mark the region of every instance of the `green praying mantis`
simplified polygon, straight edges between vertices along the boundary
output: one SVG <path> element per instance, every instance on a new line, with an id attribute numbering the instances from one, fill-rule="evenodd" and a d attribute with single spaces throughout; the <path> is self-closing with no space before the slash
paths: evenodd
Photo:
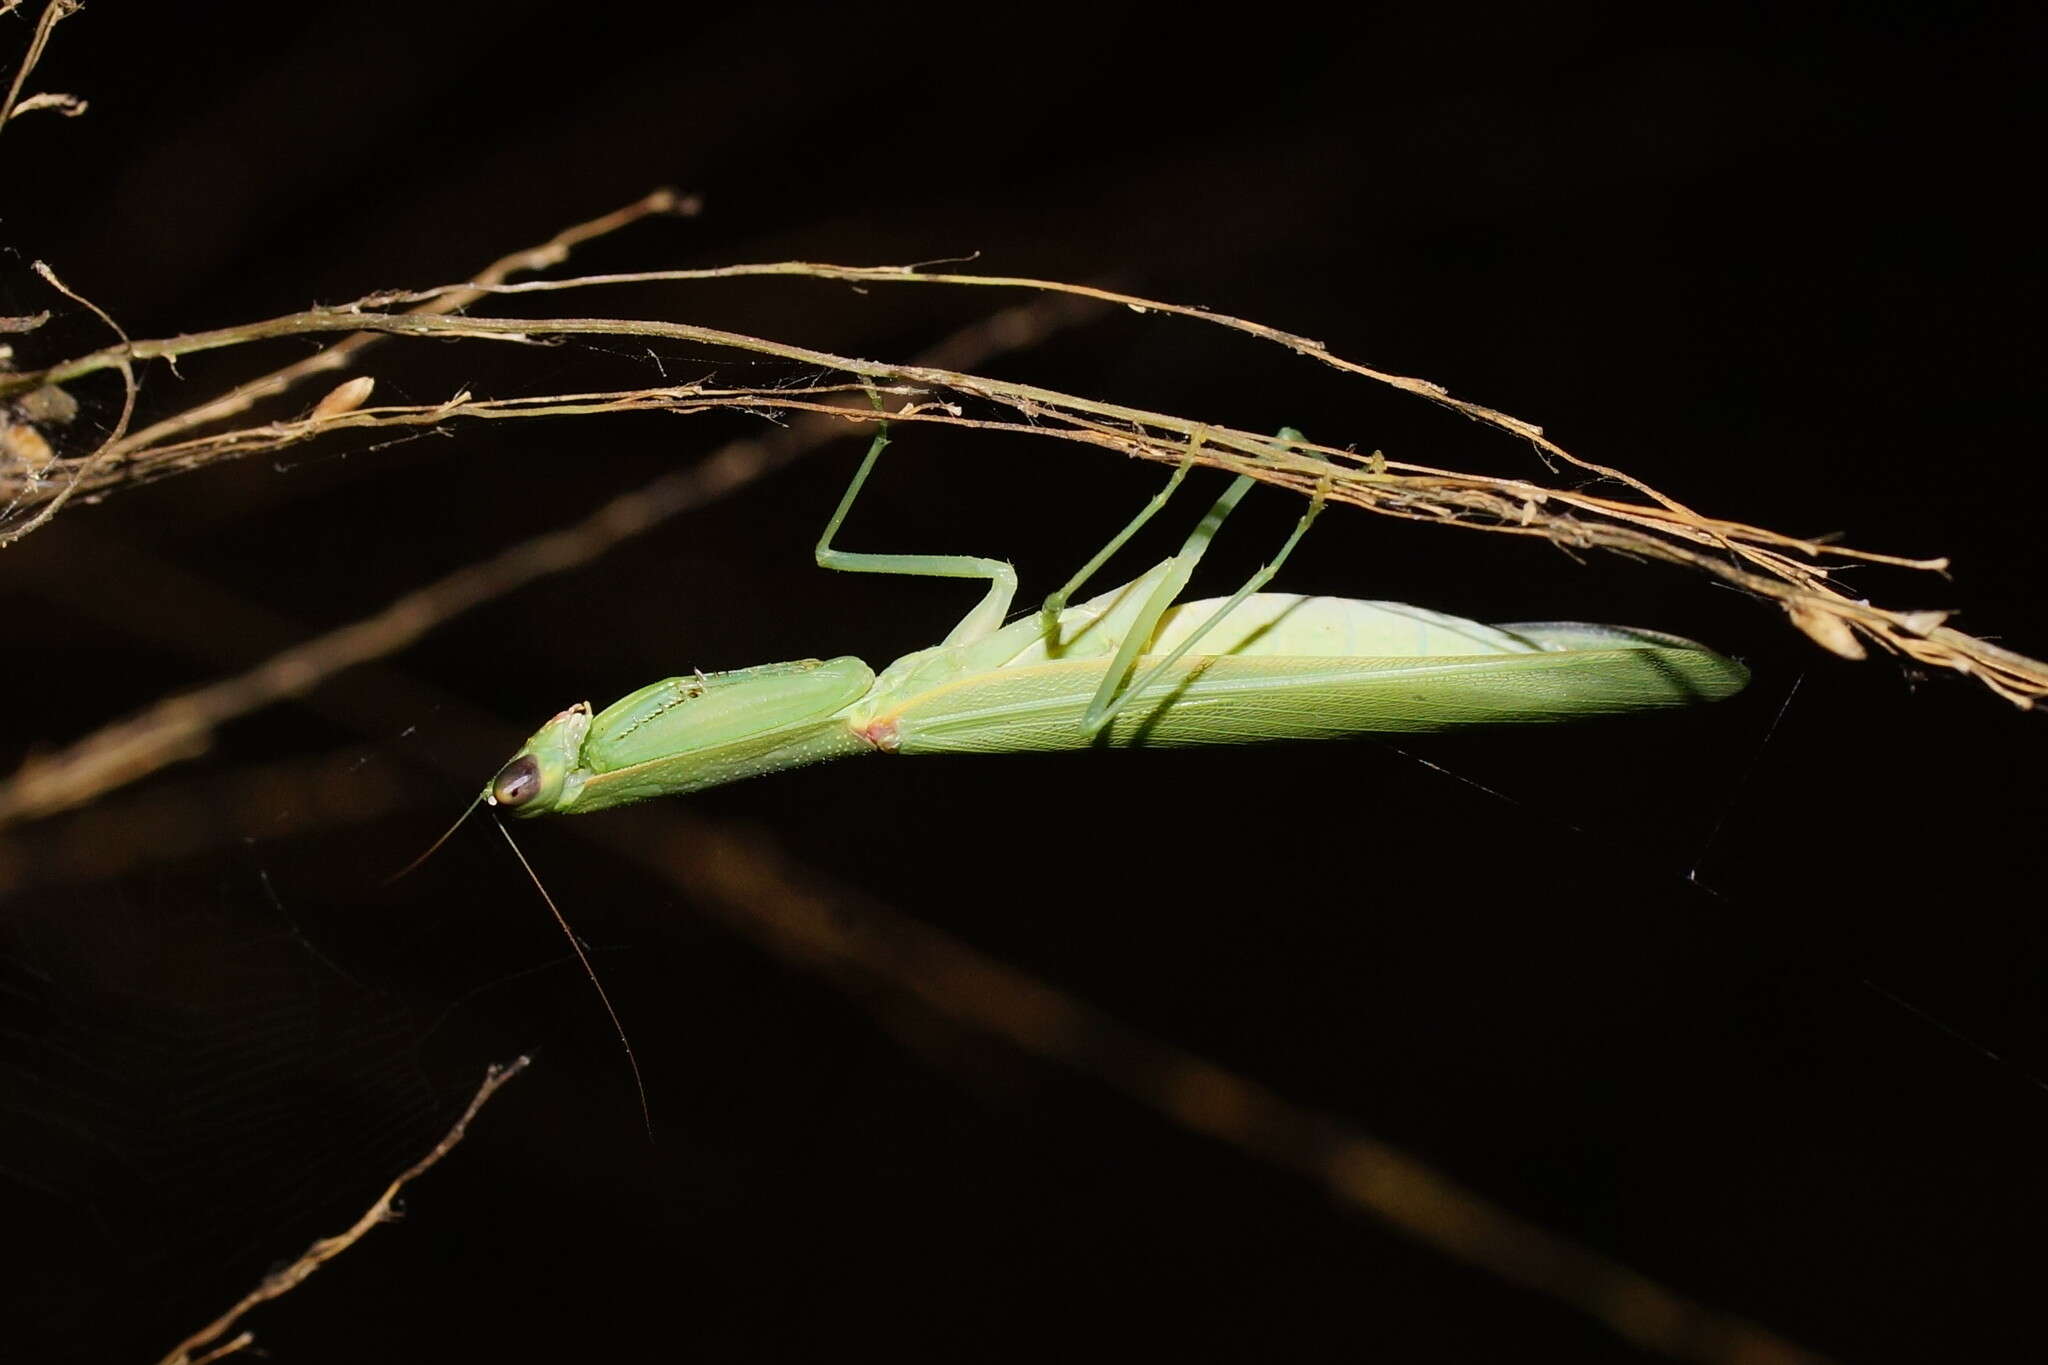
<path id="1" fill-rule="evenodd" d="M 867 753 L 981 753 L 1253 743 L 1508 723 L 1534 723 L 1681 706 L 1728 697 L 1747 683 L 1743 666 L 1687 639 L 1644 630 L 1579 623 L 1488 625 L 1402 604 L 1262 592 L 1324 507 L 1321 488 L 1276 556 L 1229 598 L 1177 602 L 1214 535 L 1254 482 L 1240 474 L 1209 509 L 1175 555 L 1122 586 L 1069 606 L 1072 596 L 1165 505 L 1194 463 L 1199 437 L 1161 491 L 1037 612 L 1005 625 L 1019 584 L 1009 563 L 973 556 L 854 553 L 832 544 L 890 438 L 884 421 L 815 547 L 819 566 L 844 571 L 987 580 L 986 593 L 938 645 L 900 657 L 878 673 L 857 658 L 811 659 L 661 680 L 597 712 L 583 702 L 554 715 L 496 775 L 480 800 L 518 816 L 582 813 L 702 789 L 809 763 Z"/>

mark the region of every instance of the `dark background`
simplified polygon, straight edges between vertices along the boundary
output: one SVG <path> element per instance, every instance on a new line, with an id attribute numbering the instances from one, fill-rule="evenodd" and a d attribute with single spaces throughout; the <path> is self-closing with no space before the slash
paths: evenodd
<path id="1" fill-rule="evenodd" d="M 576 257 L 586 271 L 798 258 L 880 264 L 982 253 L 975 270 L 1097 281 L 1260 319 L 1512 413 L 1711 512 L 1899 553 L 1954 555 L 1953 579 L 1864 570 L 1848 581 L 1879 603 L 1959 609 L 1959 625 L 2040 656 L 2037 153 L 2039 20 L 1866 8 L 1796 24 L 1730 5 L 1646 27 L 1640 7 L 1367 10 L 1341 28 L 1281 10 L 1033 12 L 1001 25 L 954 10 L 621 10 L 508 3 L 96 6 L 65 24 L 30 86 L 89 97 L 84 119 L 32 115 L 5 130 L 0 312 L 57 308 L 24 364 L 102 344 L 105 333 L 28 274 L 41 258 L 140 337 L 219 325 L 465 273 L 665 183 L 705 196 L 700 218 L 643 225 Z M 876 662 L 935 640 L 970 600 L 963 588 L 818 573 L 808 549 L 849 467 L 852 442 L 457 622 L 392 662 L 410 691 L 329 690 L 227 727 L 211 752 L 80 813 L 7 832 L 0 944 L 0 1221 L 10 1359 L 150 1361 L 315 1236 L 339 1230 L 442 1131 L 490 1060 L 539 1057 L 387 1227 L 250 1323 L 278 1361 L 675 1354 L 782 1359 L 850 1348 L 977 1357 L 1098 1342 L 1147 1355 L 1645 1359 L 1593 1322 L 1340 1209 L 1312 1182 L 1175 1127 L 1113 1089 L 762 949 L 569 821 L 521 826 L 525 848 L 594 952 L 644 1068 L 659 1141 L 648 1145 L 618 1043 L 544 909 L 484 824 L 396 888 L 380 887 L 547 713 L 673 673 L 851 651 Z M 1335 510 L 1302 547 L 1286 587 L 1415 602 L 1481 618 L 1627 621 L 1709 640 L 1756 671 L 1745 696 L 1697 715 L 1402 743 L 1452 778 L 1381 746 L 846 763 L 689 797 L 690 813 L 1408 1152 L 1540 1225 L 1844 1361 L 2031 1358 L 2048 1124 L 2039 877 L 2041 723 L 1959 680 L 1826 658 L 1768 608 L 1674 571 Z M 74 508 L 0 561 L 10 761 L 267 656 L 753 429 L 734 415 L 510 424 L 262 457 Z M 1198 324 L 1120 314 L 991 365 L 1005 376 L 1263 431 L 1284 424 L 1421 462 L 1538 475 L 1526 451 L 1436 409 Z M 1047 443 L 921 429 L 898 443 L 846 544 L 1012 557 L 1030 595 L 1057 582 L 1149 494 L 1159 472 Z M 994 305 L 986 294 L 759 280 L 556 297 L 548 309 L 697 320 L 878 358 L 902 358 Z M 785 373 L 693 349 L 603 342 L 537 354 L 389 343 L 371 364 L 385 401 Z M 1196 586 L 1223 592 L 1278 541 L 1298 508 L 1256 493 Z M 145 418 L 302 352 L 287 345 L 151 373 Z M 81 384 L 89 428 L 118 395 Z"/>

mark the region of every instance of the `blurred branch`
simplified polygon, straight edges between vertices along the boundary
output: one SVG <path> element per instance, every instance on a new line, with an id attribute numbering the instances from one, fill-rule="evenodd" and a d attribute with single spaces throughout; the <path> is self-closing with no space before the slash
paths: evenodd
<path id="1" fill-rule="evenodd" d="M 1188 1051 L 1143 1035 L 1061 990 L 801 867 L 759 834 L 707 823 L 674 802 L 610 812 L 604 820 L 568 822 L 571 832 L 658 875 L 735 932 L 845 988 L 871 1009 L 902 1001 L 1026 1053 L 1093 1077 L 1173 1123 L 1315 1180 L 1342 1205 L 1392 1227 L 1453 1259 L 1558 1300 L 1597 1319 L 1639 1347 L 1707 1365 L 1818 1365 L 1820 1361 L 1765 1329 L 1706 1307 L 1602 1255 L 1518 1218 L 1402 1151 Z M 413 785 L 379 779 L 322 816 L 357 822 L 414 804 Z M 56 880 L 68 870 L 40 838 L 32 845 L 0 845 L 0 866 L 27 871 L 37 885 Z M 483 730 L 485 722 L 457 713 L 439 717 L 460 730 Z M 316 783 L 339 759 L 306 771 Z M 159 850 L 168 857 L 191 852 L 182 846 Z M 116 854 L 132 862 L 148 849 Z"/>
<path id="2" fill-rule="evenodd" d="M 197 770 L 190 779 L 116 793 L 38 827 L 31 837 L 0 832 L 0 898 L 32 889 L 114 882 L 144 870 L 243 845 L 252 837 L 273 842 L 366 823 L 417 808 L 446 794 L 438 785 L 418 782 L 406 766 L 393 763 L 378 750 L 359 745 L 316 756 Z"/>
<path id="3" fill-rule="evenodd" d="M 225 1342 L 221 1341 L 250 1310 L 292 1291 L 327 1262 L 351 1248 L 377 1225 L 398 1218 L 392 1204 L 404 1187 L 437 1164 L 465 1137 L 469 1124 L 495 1092 L 529 1066 L 530 1058 L 523 1055 L 504 1065 L 493 1065 L 458 1120 L 429 1152 L 392 1181 L 355 1223 L 341 1234 L 316 1241 L 288 1265 L 265 1276 L 258 1285 L 217 1319 L 187 1338 L 163 1358 L 159 1365 L 201 1365 L 244 1349 L 254 1341 L 254 1333 L 243 1331 Z"/>
<path id="4" fill-rule="evenodd" d="M 608 812 L 604 820 L 571 822 L 579 833 L 668 880 L 732 928 L 776 952 L 837 977 L 849 971 L 1021 1050 L 1092 1076 L 1176 1124 L 1318 1181 L 1339 1202 L 1394 1228 L 1442 1254 L 1567 1304 L 1639 1347 L 1702 1365 L 1820 1365 L 1821 1360 L 1764 1328 L 1699 1304 L 1620 1263 L 1529 1223 L 1398 1149 L 1183 1049 L 1143 1035 L 1093 1007 L 927 926 L 801 870 L 765 840 L 681 815 L 672 802 Z"/>

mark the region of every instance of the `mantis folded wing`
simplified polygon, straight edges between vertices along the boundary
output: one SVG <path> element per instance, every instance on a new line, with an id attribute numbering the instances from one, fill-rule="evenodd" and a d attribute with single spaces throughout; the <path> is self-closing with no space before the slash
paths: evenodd
<path id="1" fill-rule="evenodd" d="M 1070 606 L 1068 597 L 1164 504 L 1193 461 L 1192 450 L 1163 492 L 1038 612 L 1004 626 L 1018 583 L 1008 563 L 976 557 L 847 553 L 831 543 L 889 438 L 882 428 L 816 546 L 819 565 L 840 570 L 986 579 L 985 596 L 938 645 L 899 658 L 877 674 L 856 657 L 800 661 L 658 681 L 594 714 L 586 702 L 562 711 L 532 736 L 485 790 L 484 800 L 521 816 L 578 813 L 706 788 L 802 764 L 866 753 L 974 753 L 1243 743 L 1507 723 L 1536 723 L 1693 704 L 1733 695 L 1749 676 L 1741 665 L 1679 637 L 1618 627 L 1570 623 L 1491 626 L 1400 604 L 1260 592 L 1322 509 L 1320 492 L 1276 557 L 1230 598 L 1175 603 L 1212 536 L 1252 483 L 1240 475 L 1215 503 L 1176 555 L 1123 586 Z"/>

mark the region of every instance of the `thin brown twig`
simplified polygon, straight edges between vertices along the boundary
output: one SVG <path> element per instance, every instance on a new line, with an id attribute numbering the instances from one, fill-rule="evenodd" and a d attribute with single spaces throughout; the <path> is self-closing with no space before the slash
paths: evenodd
<path id="1" fill-rule="evenodd" d="M 82 0 L 49 0 L 39 17 L 28 47 L 4 96 L 0 98 L 0 130 L 26 109 L 22 107 L 21 92 L 29 75 L 41 58 L 56 24 L 82 9 Z M 55 100 L 40 96 L 33 99 L 34 107 L 64 107 L 60 102 L 71 97 L 59 97 Z M 74 101 L 77 113 L 83 111 L 83 103 Z M 1 14 L 16 8 L 11 2 Z"/>
<path id="2" fill-rule="evenodd" d="M 465 284 L 447 286 L 430 299 L 421 299 L 413 313 L 454 314 L 485 295 L 515 273 L 548 269 L 566 260 L 576 247 L 652 216 L 667 214 L 689 217 L 698 211 L 699 200 L 664 187 L 614 211 L 564 229 L 546 241 L 502 257 L 488 265 Z M 239 385 L 221 395 L 134 432 L 117 446 L 113 454 L 123 458 L 185 431 L 232 417 L 312 376 L 341 369 L 384 338 L 380 333 L 365 333 L 346 337 L 292 364 Z"/>
<path id="3" fill-rule="evenodd" d="M 669 385 L 621 391 L 536 395 L 502 399 L 478 399 L 465 390 L 440 403 L 367 406 L 317 406 L 302 416 L 164 443 L 126 455 L 118 472 L 100 475 L 99 486 L 142 484 L 223 461 L 283 451 L 341 431 L 435 427 L 460 421 L 569 417 L 651 411 L 688 415 L 715 410 L 764 410 L 815 406 L 818 397 L 876 392 L 909 398 L 923 395 L 921 390 L 895 386 L 846 383 L 786 388 L 772 386 L 734 389 L 704 385 Z"/>
<path id="4" fill-rule="evenodd" d="M 1364 470 L 1332 464 L 1290 467 L 1285 456 L 1302 452 L 1331 461 L 1356 459 L 1351 452 L 1303 441 L 1262 452 L 1255 434 L 1209 426 L 1199 462 L 1307 493 L 1323 482 L 1329 499 L 1401 519 L 1545 539 L 1570 550 L 1594 548 L 1684 566 L 1779 604 L 1794 625 L 1834 652 L 1862 658 L 1859 635 L 1919 663 L 1972 676 L 2009 701 L 2026 707 L 2048 692 L 2048 665 L 1946 626 L 1944 611 L 1888 609 L 1849 597 L 1827 583 L 1828 569 L 1793 558 L 1786 550 L 1929 570 L 1945 569 L 1946 560 L 1915 560 L 1786 536 L 1763 528 L 1623 502 L 1582 491 L 1385 460 Z M 146 453 L 152 471 L 170 472 L 194 462 L 294 445 L 335 428 L 425 425 L 460 419 L 520 418 L 659 409 L 686 414 L 722 409 L 767 407 L 811 412 L 858 424 L 881 420 L 871 408 L 815 401 L 847 386 L 817 385 L 799 389 L 717 389 L 689 386 L 499 400 L 456 399 L 444 404 L 365 409 L 230 432 Z M 1138 458 L 1178 462 L 1187 448 L 1157 434 L 1037 405 L 1023 406 L 1021 420 L 975 418 L 942 404 L 919 403 L 885 415 L 890 421 L 934 423 L 1087 443 Z M 1714 551 L 1731 543 L 1744 546 L 1748 567 Z M 863 390 L 908 395 L 922 390 L 863 384 Z M 1216 457 L 1209 446 L 1237 446 L 1239 454 Z M 1161 417 L 1159 421 L 1196 430 L 1198 425 Z"/>
<path id="5" fill-rule="evenodd" d="M 1087 286 L 1009 277 L 927 274 L 910 267 L 847 267 L 788 262 L 688 272 L 657 272 L 489 287 L 485 292 L 578 288 L 600 283 L 758 274 L 812 275 L 840 279 L 1028 288 L 1205 320 L 1283 345 L 1328 364 L 1419 395 L 1531 442 L 1542 453 L 1637 491 L 1646 501 L 1626 502 L 1520 480 L 1493 479 L 1357 457 L 1350 451 L 1235 432 L 1172 416 L 930 366 L 868 361 L 713 328 L 645 320 L 593 318 L 514 319 L 364 312 L 360 304 L 135 345 L 136 356 L 169 357 L 272 337 L 340 330 L 530 342 L 557 335 L 614 334 L 659 337 L 760 354 L 881 384 L 907 384 L 1010 407 L 1028 425 L 1051 421 L 1056 433 L 1144 458 L 1177 462 L 1198 429 L 1204 436 L 1201 462 L 1305 492 L 1328 479 L 1334 499 L 1392 515 L 1492 531 L 1541 536 L 1569 550 L 1596 548 L 1681 564 L 1778 603 L 1791 623 L 1833 653 L 1863 658 L 1868 643 L 1928 666 L 1960 672 L 2022 708 L 2048 696 L 2048 665 L 1945 626 L 1943 612 L 1879 607 L 1850 597 L 1830 584 L 1823 559 L 1861 560 L 1942 572 L 1948 562 L 1859 551 L 1703 515 L 1620 471 L 1572 455 L 1527 422 L 1447 394 L 1441 386 L 1331 356 L 1320 342 L 1239 318 Z M 97 352 L 32 374 L 0 377 L 0 392 L 68 379 L 113 363 L 111 352 Z M 448 295 L 434 290 L 374 299 L 419 299 L 429 306 Z M 927 418 L 977 424 L 954 413 Z"/>
<path id="6" fill-rule="evenodd" d="M 466 337 L 528 343 L 545 336 L 612 334 L 659 337 L 763 354 L 816 369 L 854 374 L 879 384 L 909 384 L 970 396 L 1011 407 L 1030 421 L 1053 419 L 1096 433 L 1098 444 L 1115 445 L 1136 456 L 1177 462 L 1198 431 L 1204 439 L 1201 462 L 1288 486 L 1290 473 L 1360 485 L 1385 477 L 1379 470 L 1406 471 L 1500 488 L 1518 497 L 1523 526 L 1544 520 L 1543 504 L 1559 500 L 1725 549 L 1732 543 L 1777 577 L 1789 572 L 1779 548 L 1809 556 L 1861 559 L 1935 571 L 1947 569 L 1946 559 L 1913 559 L 1862 551 L 1703 516 L 1659 493 L 1651 506 L 1590 498 L 1573 490 L 1360 457 L 1353 451 L 1302 441 L 1284 441 L 1161 413 L 925 365 L 867 361 L 719 329 L 659 321 L 592 318 L 525 319 L 425 316 L 320 309 L 258 323 L 132 345 L 137 358 L 161 358 L 234 345 L 261 338 L 356 328 L 402 335 Z M 0 393 L 72 379 L 114 363 L 115 352 L 98 352 L 44 370 L 0 377 Z M 1502 416 L 1505 428 L 1525 435 L 1537 429 Z M 1808 566 L 1801 571 L 1815 582 L 1823 570 Z M 1342 361 L 1344 366 L 1378 377 L 1380 373 Z M 1073 287 L 1057 293 L 1101 293 Z M 1368 465 L 1363 472 L 1333 462 Z M 1262 335 L 1275 330 L 1246 322 Z M 1573 460 L 1594 473 L 1605 468 Z M 1296 339 L 1303 348 L 1319 344 Z"/>
<path id="7" fill-rule="evenodd" d="M 126 332 L 108 313 L 67 286 L 45 262 L 35 261 L 32 269 L 54 288 L 95 315 L 120 338 L 115 365 L 123 380 L 124 396 L 115 425 L 106 438 L 85 459 L 73 463 L 70 476 L 28 521 L 17 527 L 0 526 L 0 548 L 10 545 L 46 524 L 98 469 L 128 430 L 138 398 L 138 387 Z M 16 510 L 21 500 L 17 494 L 0 513 L 0 523 Z M 27 477 L 36 478 L 40 472 L 31 471 Z"/>
<path id="8" fill-rule="evenodd" d="M 529 319 L 425 317 L 361 312 L 360 304 L 338 309 L 320 309 L 216 331 L 135 344 L 133 355 L 143 358 L 176 356 L 271 337 L 358 327 L 394 334 L 445 335 L 525 342 L 544 335 L 615 333 L 697 341 L 717 347 L 753 351 L 818 368 L 857 374 L 879 383 L 906 382 L 971 394 L 1018 408 L 1028 415 L 1091 416 L 1119 423 L 1127 435 L 1159 430 L 1184 443 L 1200 428 L 1211 437 L 1221 436 L 1242 455 L 1271 463 L 1284 452 L 1314 453 L 1326 459 L 1356 459 L 1354 452 L 1307 442 L 1285 442 L 1214 427 L 1173 416 L 930 367 L 869 362 L 723 330 L 644 320 L 580 318 Z M 802 265 L 801 270 L 878 279 L 1034 285 L 1048 292 L 1114 300 L 1130 306 L 1203 318 L 1270 339 L 1339 367 L 1430 397 L 1513 433 L 1541 442 L 1540 428 L 1446 395 L 1438 385 L 1371 369 L 1330 355 L 1318 342 L 1240 319 L 1086 287 L 1049 282 L 906 274 L 897 268 L 855 268 Z M 1833 556 L 1936 571 L 1946 570 L 1947 560 L 1908 558 L 1862 551 L 1703 516 L 1637 480 L 1544 443 L 1541 448 L 1584 469 L 1645 492 L 1655 506 L 1599 500 L 1612 515 L 1641 517 L 1658 514 L 1660 521 L 1722 548 L 1758 546 L 1789 548 L 1809 557 Z M 102 352 L 18 376 L 0 376 L 0 392 L 74 379 L 112 362 L 112 353 Z M 795 274 L 793 268 L 737 267 L 695 272 L 663 272 L 696 278 L 741 271 Z M 1477 478 L 1426 466 L 1381 461 L 1388 468 L 1452 478 Z M 428 299 L 427 306 L 454 296 L 446 291 L 494 292 L 453 286 L 400 297 Z M 1572 496 L 1566 492 L 1516 480 L 1517 488 L 1538 499 Z M 559 288 L 638 277 L 612 276 L 532 283 Z"/>
<path id="9" fill-rule="evenodd" d="M 687 270 L 638 272 L 520 283 L 496 287 L 489 292 L 504 294 L 563 290 L 597 285 L 632 284 L 779 275 L 844 280 L 865 283 L 911 283 L 1022 289 L 1069 294 L 1146 313 L 1157 312 L 1209 323 L 1271 342 L 1329 366 L 1420 396 L 1489 426 L 1525 438 L 1545 454 L 1627 487 L 1693 524 L 1709 528 L 1715 524 L 1664 493 L 1617 468 L 1584 459 L 1546 437 L 1541 427 L 1505 413 L 1458 397 L 1433 381 L 1382 370 L 1332 354 L 1322 342 L 1248 319 L 1196 306 L 1176 304 L 1095 286 L 1037 278 L 932 272 L 915 265 L 855 267 L 813 262 L 771 262 Z M 447 286 L 430 290 L 373 296 L 362 303 L 372 307 L 437 298 Z M 1943 566 L 1882 556 L 1861 556 L 1916 567 Z"/>
<path id="10" fill-rule="evenodd" d="M 315 1241 L 290 1264 L 271 1273 L 220 1316 L 188 1337 L 162 1358 L 160 1365 L 198 1365 L 231 1354 L 254 1342 L 254 1334 L 245 1330 L 224 1343 L 220 1341 L 248 1312 L 297 1288 L 324 1264 L 352 1247 L 377 1225 L 396 1219 L 392 1204 L 403 1188 L 433 1167 L 464 1139 L 470 1122 L 501 1087 L 525 1070 L 531 1059 L 522 1055 L 507 1064 L 491 1066 L 460 1117 L 429 1152 L 393 1180 L 352 1226 L 340 1234 Z"/>
<path id="11" fill-rule="evenodd" d="M 967 418 L 953 405 L 922 406 L 882 415 L 865 406 L 824 405 L 817 400 L 838 395 L 877 393 L 915 399 L 926 396 L 922 388 L 873 383 L 843 383 L 794 386 L 729 387 L 698 384 L 479 400 L 465 392 L 441 403 L 317 409 L 304 416 L 153 447 L 131 456 L 117 476 L 122 483 L 144 482 L 218 461 L 280 451 L 343 429 L 431 426 L 454 421 L 576 416 L 656 410 L 687 414 L 713 410 L 778 408 L 828 412 L 855 421 L 926 421 L 980 429 L 1059 436 L 1149 458 L 1184 457 L 1182 448 L 1122 425 L 1090 422 L 1071 412 L 1027 408 L 1032 422 Z M 1524 507 L 1553 502 L 1701 544 L 1746 543 L 1777 574 L 1803 582 L 1825 578 L 1827 570 L 1794 559 L 1780 549 L 1811 557 L 1827 555 L 1914 569 L 1944 571 L 1947 560 L 1907 558 L 1810 540 L 1725 520 L 1690 518 L 1573 489 L 1550 488 L 1517 479 L 1471 474 L 1382 458 L 1368 476 L 1338 471 L 1338 480 L 1404 490 L 1461 489 L 1497 492 Z M 1278 466 L 1288 452 L 1304 452 L 1331 462 L 1356 459 L 1353 452 L 1300 440 L 1275 444 L 1270 455 Z M 1203 433 L 1246 443 L 1257 440 L 1253 434 L 1211 425 Z M 1311 481 L 1329 475 L 1329 467 L 1310 463 L 1299 472 Z"/>
<path id="12" fill-rule="evenodd" d="M 1851 598 L 1828 582 L 1822 558 L 1867 560 L 1940 572 L 1947 562 L 1870 554 L 1705 516 L 1619 470 L 1577 457 L 1522 420 L 1450 395 L 1442 386 L 1332 356 L 1320 342 L 1248 320 L 1090 286 L 1023 278 L 921 272 L 917 267 L 843 267 L 803 261 L 521 283 L 451 286 L 410 294 L 372 296 L 369 302 L 413 301 L 424 311 L 481 293 L 587 288 L 594 284 L 781 274 L 863 281 L 1025 288 L 1199 319 L 1268 340 L 1338 368 L 1421 396 L 1532 443 L 1542 454 L 1619 483 L 1646 500 L 1631 504 L 1517 480 L 1493 480 L 1495 489 L 1437 488 L 1412 481 L 1389 492 L 1372 488 L 1390 466 L 1379 457 L 1362 472 L 1331 463 L 1355 458 L 1345 451 L 1220 431 L 1185 419 L 952 371 L 860 360 L 718 329 L 642 320 L 590 318 L 514 319 L 366 312 L 363 302 L 153 342 L 129 343 L 19 376 L 0 375 L 0 393 L 16 392 L 142 358 L 165 358 L 268 338 L 338 330 L 531 342 L 546 336 L 616 334 L 660 337 L 755 353 L 881 383 L 909 383 L 1007 405 L 1029 424 L 1051 416 L 1072 432 L 1092 428 L 1096 441 L 1148 459 L 1179 459 L 1165 443 L 1192 444 L 1197 429 L 1205 433 L 1202 461 L 1302 491 L 1325 479 L 1353 487 L 1336 498 L 1385 513 L 1547 538 L 1568 549 L 1601 548 L 1684 564 L 1777 602 L 1791 623 L 1825 648 L 1854 659 L 1866 656 L 1866 642 L 1923 664 L 1963 673 L 2023 708 L 2048 695 L 2048 665 L 1945 626 L 1943 612 L 1883 608 Z M 1580 516 L 1550 512 L 1552 503 L 1595 514 L 1610 525 L 1590 530 Z M 17 472 L 18 497 L 35 498 L 34 475 Z M 1438 476 L 1477 484 L 1477 478 L 1438 472 Z M 1295 461 L 1305 458 L 1323 467 L 1304 471 Z"/>

